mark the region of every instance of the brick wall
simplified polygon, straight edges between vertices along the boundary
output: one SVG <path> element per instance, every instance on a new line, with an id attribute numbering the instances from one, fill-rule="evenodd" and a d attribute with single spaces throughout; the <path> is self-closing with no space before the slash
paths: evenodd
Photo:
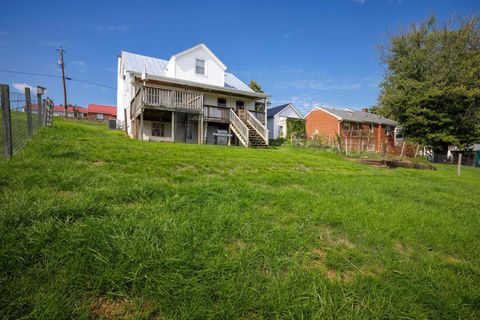
<path id="1" fill-rule="evenodd" d="M 314 110 L 308 114 L 305 119 L 306 123 L 306 129 L 307 139 L 312 140 L 315 134 L 325 137 L 335 137 L 338 132 L 338 119 L 330 114 L 322 110 Z"/>

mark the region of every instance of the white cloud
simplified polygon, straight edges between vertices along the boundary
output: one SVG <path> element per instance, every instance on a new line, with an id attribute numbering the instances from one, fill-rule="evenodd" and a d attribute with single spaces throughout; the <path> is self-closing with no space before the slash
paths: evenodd
<path id="1" fill-rule="evenodd" d="M 287 84 L 288 87 L 292 87 L 296 89 L 319 90 L 357 90 L 363 87 L 360 83 L 352 83 L 345 80 L 341 81 L 342 82 L 337 82 L 333 79 L 327 79 L 325 80 L 297 80 L 293 81 L 289 84 Z"/>
<path id="2" fill-rule="evenodd" d="M 24 92 L 26 87 L 30 88 L 31 92 L 34 92 L 35 89 L 36 91 L 36 87 L 29 85 L 25 83 L 13 83 L 12 86 L 18 91 L 23 93 Z"/>
<path id="3" fill-rule="evenodd" d="M 366 0 L 353 0 L 353 1 L 358 3 L 362 5 L 366 3 Z"/>
<path id="4" fill-rule="evenodd" d="M 288 38 L 297 34 L 304 32 L 307 29 L 303 28 L 297 28 L 297 29 L 287 32 L 284 34 L 283 34 L 282 38 Z"/>
<path id="5" fill-rule="evenodd" d="M 65 41 L 57 41 L 45 40 L 39 42 L 39 45 L 45 47 L 52 47 L 56 48 L 63 47 L 63 48 L 68 47 L 72 47 L 70 46 L 72 45 Z"/>
<path id="6" fill-rule="evenodd" d="M 87 63 L 86 65 L 86 62 L 79 60 L 75 60 L 77 61 L 73 61 L 72 63 L 77 66 L 80 67 L 86 67 Z"/>
<path id="7" fill-rule="evenodd" d="M 94 28 L 98 31 L 121 32 L 127 32 L 130 30 L 129 26 L 125 25 L 112 25 L 109 24 L 105 25 L 98 25 Z"/>
<path id="8" fill-rule="evenodd" d="M 87 72 L 87 63 L 85 61 L 79 60 L 74 60 L 76 61 L 72 61 L 72 64 L 77 67 L 78 71 L 83 72 L 83 73 Z"/>

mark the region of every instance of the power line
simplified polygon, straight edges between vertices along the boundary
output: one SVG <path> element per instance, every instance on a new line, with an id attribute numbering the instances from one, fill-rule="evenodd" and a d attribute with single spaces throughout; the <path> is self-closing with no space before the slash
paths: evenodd
<path id="1" fill-rule="evenodd" d="M 46 74 L 40 73 L 24 72 L 20 71 L 6 70 L 0 69 L 0 72 L 7 73 L 19 74 L 32 75 L 36 76 L 53 77 L 62 77 L 59 75 Z"/>
<path id="2" fill-rule="evenodd" d="M 45 74 L 41 73 L 37 73 L 18 71 L 10 70 L 0 69 L 0 72 L 6 73 L 21 74 L 37 76 L 48 77 L 61 78 L 61 75 Z M 116 89 L 115 87 L 86 80 L 82 80 L 73 78 L 66 76 L 66 80 L 74 81 L 88 84 L 111 89 Z"/>
<path id="3" fill-rule="evenodd" d="M 114 87 L 106 85 L 93 82 L 86 80 L 81 80 L 67 77 L 67 80 L 69 80 L 84 83 L 93 85 L 97 86 L 102 87 L 113 89 L 116 89 L 116 87 Z"/>

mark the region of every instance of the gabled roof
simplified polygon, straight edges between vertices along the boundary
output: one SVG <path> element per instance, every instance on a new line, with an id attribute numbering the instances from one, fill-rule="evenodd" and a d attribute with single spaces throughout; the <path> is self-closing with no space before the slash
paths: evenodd
<path id="1" fill-rule="evenodd" d="M 362 110 L 346 109 L 339 109 L 323 107 L 314 107 L 309 113 L 315 110 L 322 110 L 336 117 L 340 120 L 344 120 L 353 122 L 370 123 L 387 124 L 385 125 L 397 126 L 398 124 L 396 121 L 385 118 L 385 117 L 368 112 L 360 111 Z"/>
<path id="2" fill-rule="evenodd" d="M 86 112 L 91 113 L 95 113 L 108 114 L 115 115 L 116 117 L 117 112 L 117 108 L 114 106 L 103 105 L 93 104 L 89 104 L 87 108 L 88 111 Z"/>
<path id="3" fill-rule="evenodd" d="M 227 68 L 221 61 L 205 44 L 201 43 L 197 45 L 183 51 L 172 56 L 172 58 L 176 58 L 183 55 L 188 53 L 198 48 L 202 48 L 208 52 L 214 59 L 216 62 L 220 64 L 223 69 L 224 70 L 228 69 Z"/>
<path id="4" fill-rule="evenodd" d="M 145 72 L 149 75 L 163 77 L 167 77 L 166 70 L 169 61 L 165 60 L 123 51 L 121 53 L 124 69 L 127 72 L 133 72 L 141 74 Z M 228 89 L 232 89 L 242 91 L 249 93 L 254 93 L 254 91 L 245 84 L 234 75 L 230 73 L 225 72 L 224 83 L 224 88 Z"/>
<path id="5" fill-rule="evenodd" d="M 303 118 L 303 116 L 292 103 L 288 103 L 267 109 L 267 117 L 272 117 L 279 113 L 283 110 L 289 106 L 291 106 L 297 114 Z"/>

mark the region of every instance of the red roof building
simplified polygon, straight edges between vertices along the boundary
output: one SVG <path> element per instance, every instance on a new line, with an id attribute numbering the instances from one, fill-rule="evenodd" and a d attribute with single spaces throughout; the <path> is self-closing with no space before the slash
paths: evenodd
<path id="1" fill-rule="evenodd" d="M 81 118 L 87 114 L 87 108 L 86 108 L 79 106 L 68 106 L 67 109 L 68 117 L 72 119 L 76 115 L 77 118 Z M 53 114 L 56 116 L 64 116 L 65 112 L 65 109 L 63 105 L 55 105 L 53 109 Z M 31 109 L 33 113 L 37 113 L 38 106 L 35 102 L 31 104 Z"/>
<path id="2" fill-rule="evenodd" d="M 117 113 L 117 107 L 115 106 L 102 105 L 94 104 L 89 104 L 87 108 L 87 119 L 92 120 L 99 120 L 103 121 L 112 120 L 116 119 Z"/>

